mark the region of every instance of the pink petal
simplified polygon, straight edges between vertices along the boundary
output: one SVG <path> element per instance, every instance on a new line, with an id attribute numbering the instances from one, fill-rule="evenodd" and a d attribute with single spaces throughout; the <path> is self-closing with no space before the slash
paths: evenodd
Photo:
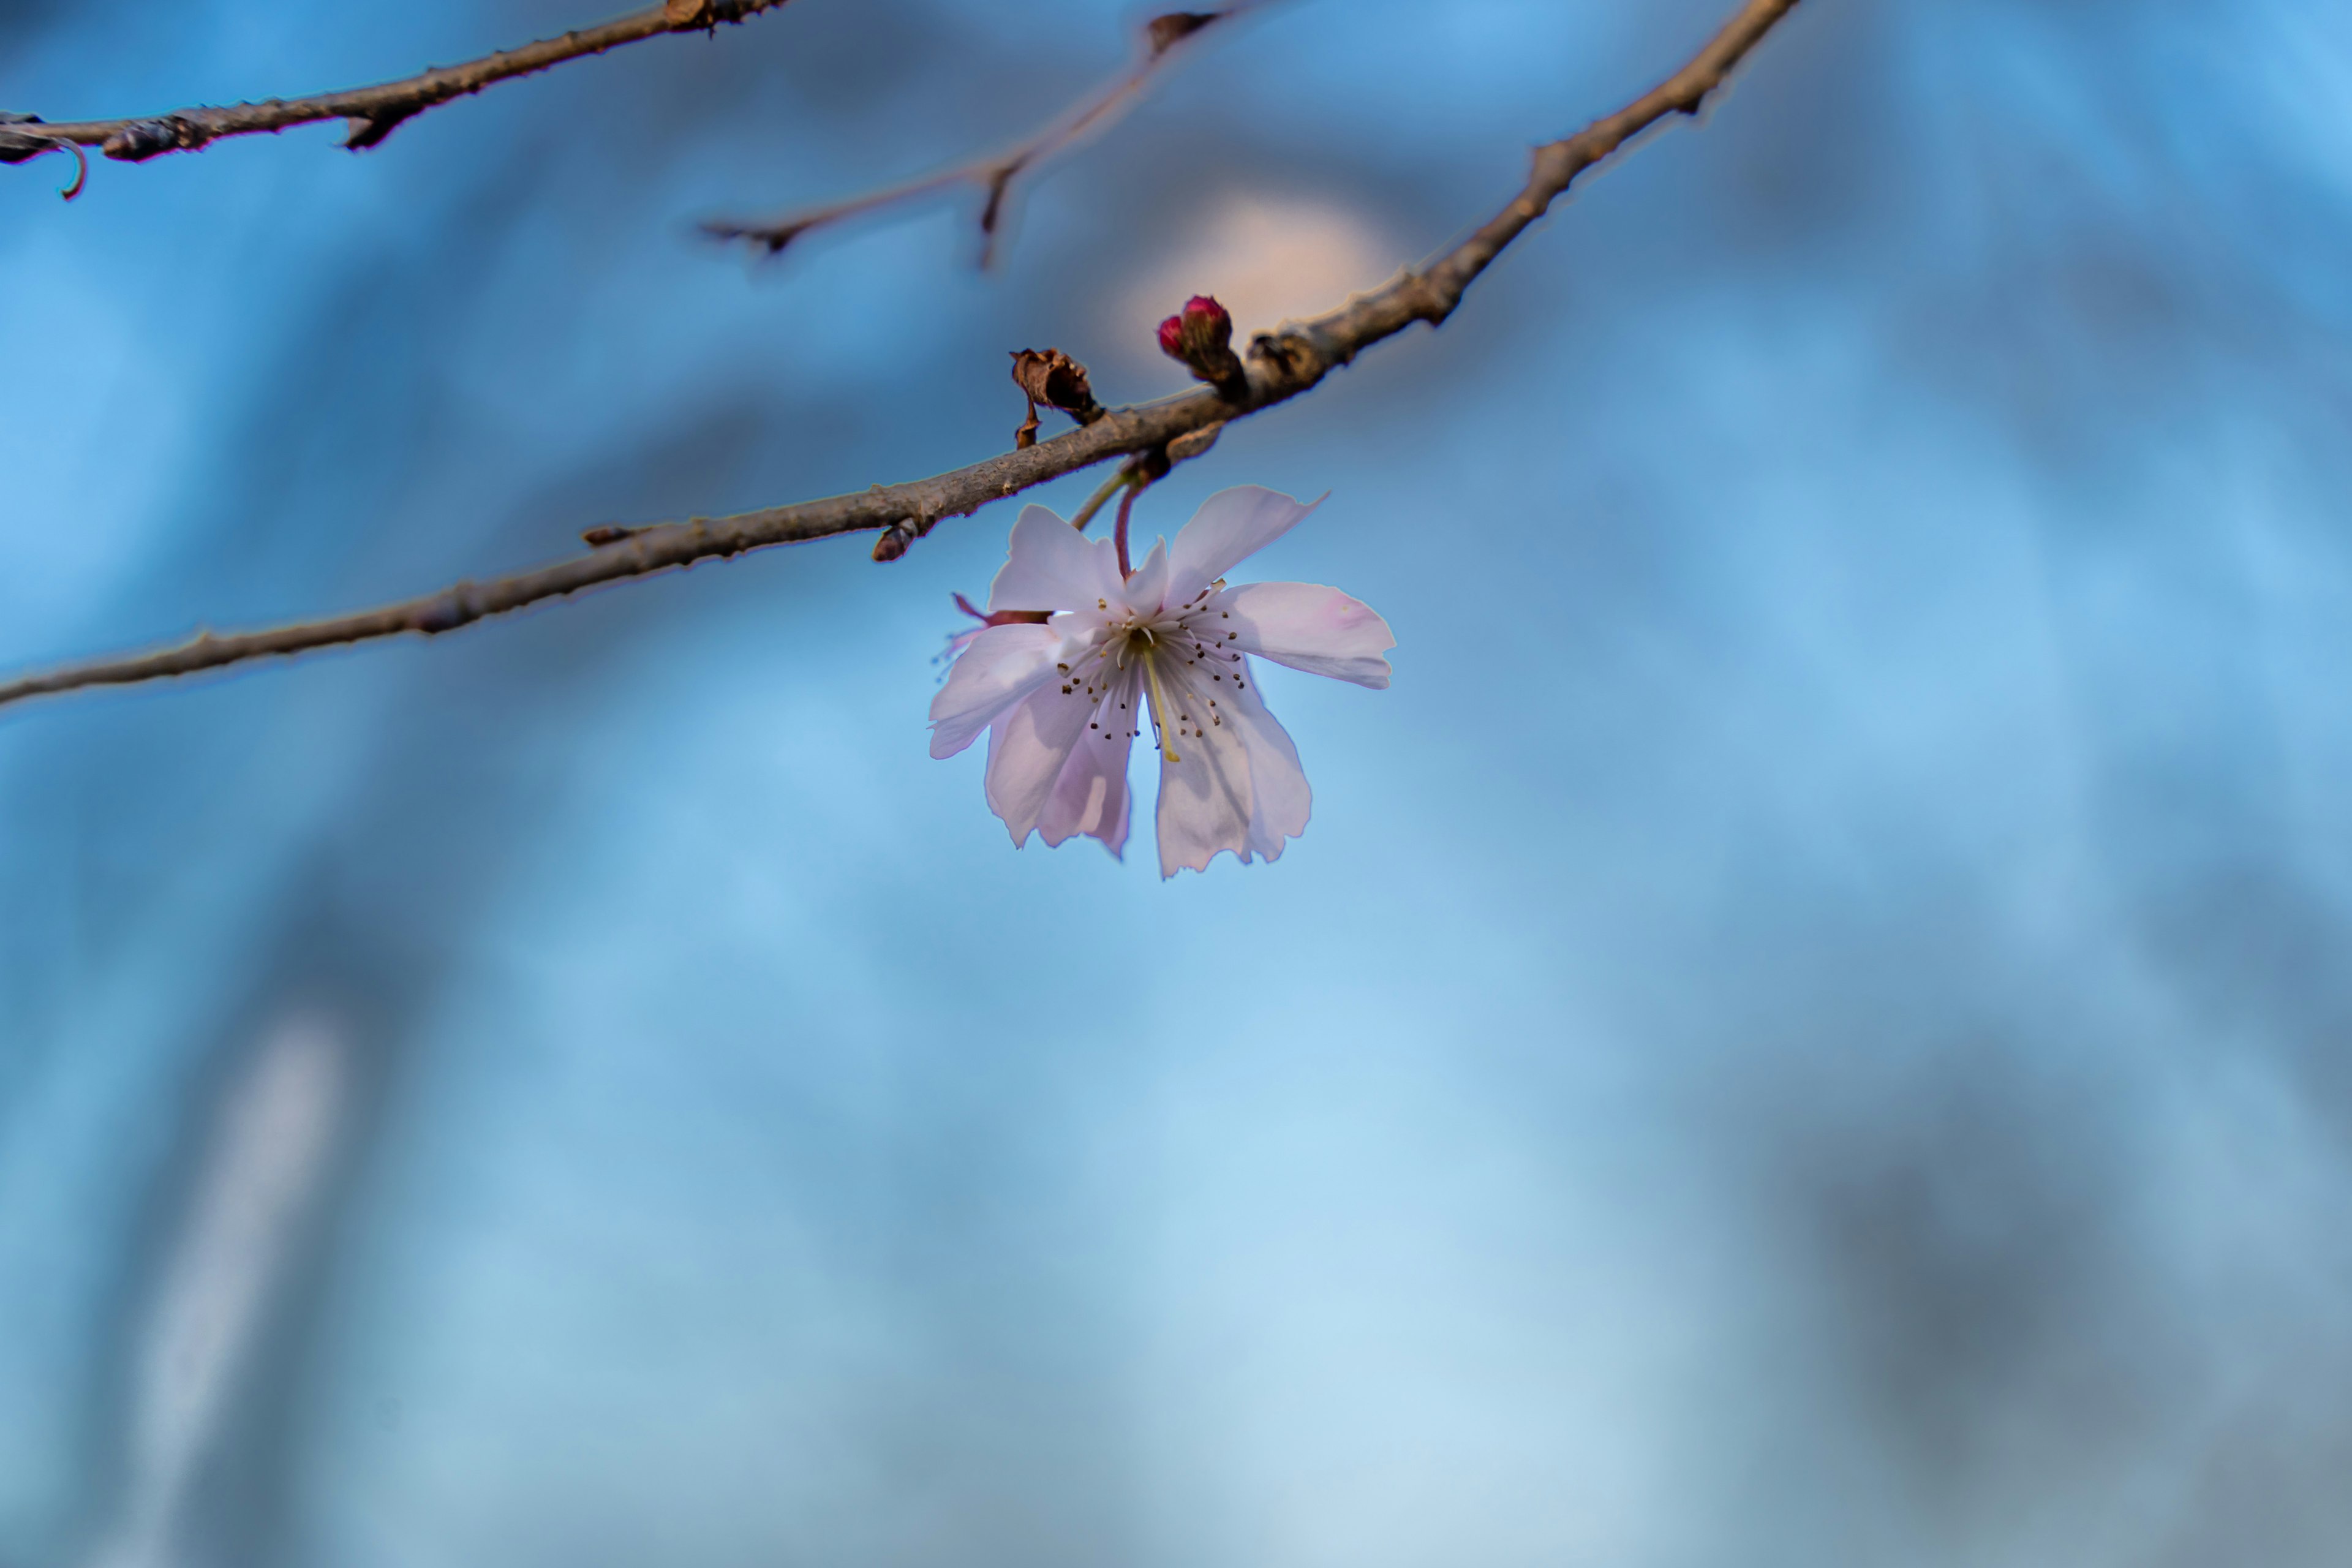
<path id="1" fill-rule="evenodd" d="M 1225 489 L 1210 496 L 1178 534 L 1171 552 L 1171 594 L 1183 601 L 1225 574 L 1240 562 L 1289 531 L 1320 503 L 1302 503 L 1290 497 L 1261 487 L 1248 486 Z"/>
<path id="2" fill-rule="evenodd" d="M 1087 540 L 1048 509 L 1033 505 L 1024 508 L 1012 531 L 1007 562 L 991 585 L 989 611 L 1091 609 L 1117 594 L 1119 584 L 1115 549 L 1109 540 Z"/>
<path id="3" fill-rule="evenodd" d="M 1225 646 L 1305 671 L 1348 680 L 1374 689 L 1387 688 L 1391 668 L 1381 655 L 1396 645 L 1387 623 L 1366 605 L 1331 587 L 1295 583 L 1246 584 L 1222 593 L 1210 604 L 1213 623 L 1236 635 Z"/>
<path id="4" fill-rule="evenodd" d="M 1037 824 L 1037 831 L 1048 846 L 1058 846 L 1076 834 L 1096 837 L 1115 858 L 1122 856 L 1130 817 L 1127 774 L 1133 731 L 1132 707 L 1121 710 L 1118 700 L 1133 701 L 1131 675 L 1123 691 L 1116 686 L 1090 722 L 1100 726 L 1084 732 L 1069 754 Z"/>
<path id="5" fill-rule="evenodd" d="M 963 650 L 931 704 L 929 713 L 934 729 L 929 752 L 940 759 L 962 751 L 1002 713 L 1027 697 L 1053 675 L 1063 639 L 1048 626 L 1023 623 L 983 628 Z"/>
<path id="6" fill-rule="evenodd" d="M 1261 701 L 1254 671 L 1216 687 L 1223 725 L 1239 731 L 1248 752 L 1252 792 L 1252 812 L 1247 847 L 1268 862 L 1278 858 L 1287 838 L 1300 837 L 1308 823 L 1312 795 L 1291 737 Z M 1226 683 L 1237 688 L 1228 695 L 1221 688 Z"/>
<path id="7" fill-rule="evenodd" d="M 1249 859 L 1253 798 L 1248 747 L 1239 724 L 1222 722 L 1221 708 L 1232 699 L 1219 697 L 1219 709 L 1211 709 L 1209 694 L 1193 687 L 1191 672 L 1162 660 L 1160 678 L 1173 711 L 1160 713 L 1164 742 L 1157 816 L 1160 855 L 1163 879 L 1183 867 L 1202 871 L 1216 854 L 1229 850 L 1245 862 Z M 1176 752 L 1178 761 L 1167 761 L 1168 750 Z"/>
<path id="8" fill-rule="evenodd" d="M 1074 689 L 1067 675 L 1043 684 L 1030 697 L 999 717 L 991 728 L 985 792 L 991 809 L 1003 820 L 1016 847 L 1023 845 L 1035 827 L 1064 766 L 1086 730 L 1095 703 L 1079 689 Z"/>
<path id="9" fill-rule="evenodd" d="M 1159 539 L 1150 553 L 1120 591 L 1127 605 L 1145 615 L 1155 615 L 1161 609 L 1169 584 L 1169 570 L 1166 542 Z"/>

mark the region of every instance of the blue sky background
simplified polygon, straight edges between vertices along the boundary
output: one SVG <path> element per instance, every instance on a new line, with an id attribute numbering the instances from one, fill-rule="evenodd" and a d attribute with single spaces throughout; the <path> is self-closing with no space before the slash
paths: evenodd
<path id="1" fill-rule="evenodd" d="M 1272 670 L 1265 686 L 1316 785 L 1314 824 L 1278 864 L 1159 881 L 1149 847 L 1013 851 L 981 801 L 980 757 L 929 761 L 923 721 L 952 591 L 985 588 L 1015 509 L 950 522 L 887 568 L 855 540 L 764 553 L 465 632 L 0 713 L 0 1563 L 53 1565 L 1197 1564 L 2326 1564 L 2352 1543 L 2352 12 L 2317 0 L 1808 0 L 1710 114 L 1593 179 L 1481 282 L 1453 323 L 1382 346 L 1304 401 L 1236 426 L 1139 510 L 1151 532 L 1235 482 L 1332 498 L 1250 574 L 1338 584 L 1384 613 L 1400 640 L 1385 694 Z M 739 509 L 934 472 L 1001 450 L 1021 413 L 1005 352 L 1058 344 L 1117 402 L 1178 389 L 1150 327 L 1195 289 L 1221 292 L 1252 329 L 1326 305 L 1447 243 L 1516 190 L 1527 148 L 1645 89 L 1716 25 L 1717 5 L 1291 0 L 1208 47 L 1122 125 L 1029 184 L 998 270 L 976 272 L 969 203 L 845 227 L 767 267 L 698 241 L 695 219 L 824 200 L 1020 132 L 1115 67 L 1138 12 L 1075 1 L 801 0 L 713 42 L 666 38 L 426 115 L 361 157 L 320 128 L 93 174 L 69 207 L 57 159 L 0 172 L 0 659 L 11 666 L 390 598 L 562 553 L 583 525 Z M 394 75 L 593 18 L 555 0 L 339 6 L 0 4 L 0 106 L 62 119 L 298 91 Z"/>

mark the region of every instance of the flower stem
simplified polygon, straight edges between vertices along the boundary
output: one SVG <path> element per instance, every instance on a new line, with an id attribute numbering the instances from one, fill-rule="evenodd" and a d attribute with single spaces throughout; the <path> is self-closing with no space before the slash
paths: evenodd
<path id="1" fill-rule="evenodd" d="M 1132 576 L 1129 545 L 1129 525 L 1131 510 L 1136 498 L 1150 481 L 1138 475 L 1121 500 L 1116 521 L 1115 538 L 1118 565 L 1123 580 Z"/>
<path id="2" fill-rule="evenodd" d="M 1099 487 L 1071 520 L 1071 527 L 1083 532 L 1116 490 L 1130 482 L 1130 473 L 1123 466 Z"/>

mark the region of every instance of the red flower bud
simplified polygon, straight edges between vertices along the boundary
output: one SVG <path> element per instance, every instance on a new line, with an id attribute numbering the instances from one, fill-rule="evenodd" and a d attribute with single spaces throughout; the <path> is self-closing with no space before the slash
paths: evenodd
<path id="1" fill-rule="evenodd" d="M 1229 400 L 1238 401 L 1247 391 L 1246 373 L 1238 356 L 1231 349 L 1233 321 L 1223 307 L 1212 296 L 1193 296 L 1180 313 L 1162 321 L 1158 330 L 1158 341 L 1164 353 L 1186 364 L 1195 377 L 1216 387 Z"/>

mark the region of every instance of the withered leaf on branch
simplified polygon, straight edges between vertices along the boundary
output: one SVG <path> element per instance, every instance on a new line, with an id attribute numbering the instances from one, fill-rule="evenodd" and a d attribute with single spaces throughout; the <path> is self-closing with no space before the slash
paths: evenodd
<path id="1" fill-rule="evenodd" d="M 1081 425 L 1092 424 L 1106 413 L 1092 393 L 1085 366 L 1055 347 L 1044 351 L 1025 350 L 1013 352 L 1012 375 L 1030 401 L 1026 419 L 1015 433 L 1016 448 L 1025 448 L 1034 444 L 1038 425 L 1037 407 L 1040 404 L 1067 412 Z"/>

